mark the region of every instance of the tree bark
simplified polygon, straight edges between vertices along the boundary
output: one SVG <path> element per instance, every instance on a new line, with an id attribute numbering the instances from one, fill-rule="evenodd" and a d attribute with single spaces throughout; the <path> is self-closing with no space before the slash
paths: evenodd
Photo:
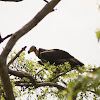
<path id="1" fill-rule="evenodd" d="M 7 100 L 15 100 L 12 87 L 9 77 L 8 73 L 8 69 L 6 65 L 6 61 L 4 60 L 2 60 L 4 59 L 0 57 L 0 73 L 1 79 L 3 83 L 3 87 L 6 95 Z"/>

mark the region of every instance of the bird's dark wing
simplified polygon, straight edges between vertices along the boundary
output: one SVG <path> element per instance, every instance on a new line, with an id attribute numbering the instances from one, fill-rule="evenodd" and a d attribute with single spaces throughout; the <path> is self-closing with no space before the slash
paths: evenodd
<path id="1" fill-rule="evenodd" d="M 56 61 L 60 59 L 64 59 L 75 58 L 68 53 L 62 50 L 56 49 L 51 49 L 53 50 L 48 50 L 40 53 L 40 58 L 50 62 L 50 63 L 54 63 Z"/>
<path id="2" fill-rule="evenodd" d="M 64 64 L 66 62 L 68 62 L 68 60 L 64 59 L 58 59 L 57 61 L 56 59 L 54 63 L 57 67 L 57 65 Z"/>
<path id="3" fill-rule="evenodd" d="M 38 58 L 42 59 L 41 58 L 40 55 L 42 52 L 49 51 L 47 49 L 39 48 L 38 52 L 39 52 Z"/>
<path id="4" fill-rule="evenodd" d="M 68 53 L 62 50 L 56 49 L 52 49 L 54 50 L 48 50 L 43 52 L 42 51 L 40 55 L 41 59 L 46 60 L 44 61 L 49 61 L 51 65 L 52 64 L 55 63 L 55 65 L 64 64 L 65 62 L 69 62 L 71 66 L 75 66 L 78 65 L 82 66 L 85 65 L 78 60 L 72 56 Z"/>
<path id="5" fill-rule="evenodd" d="M 39 53 L 41 53 L 49 50 L 46 50 L 48 49 L 39 48 Z"/>
<path id="6" fill-rule="evenodd" d="M 84 64 L 75 58 L 72 58 L 68 59 L 68 61 L 72 67 L 78 65 L 83 66 Z"/>
<path id="7" fill-rule="evenodd" d="M 64 64 L 65 62 L 69 62 L 69 64 L 73 67 L 74 67 L 78 65 L 83 66 L 84 64 L 78 60 L 74 58 L 70 58 L 68 59 L 61 59 L 55 60 L 55 65 Z"/>
<path id="8" fill-rule="evenodd" d="M 84 64 L 75 58 L 69 58 L 71 59 L 66 59 L 65 63 L 66 62 L 70 62 L 68 63 L 73 67 L 77 66 L 78 65 L 83 66 Z"/>

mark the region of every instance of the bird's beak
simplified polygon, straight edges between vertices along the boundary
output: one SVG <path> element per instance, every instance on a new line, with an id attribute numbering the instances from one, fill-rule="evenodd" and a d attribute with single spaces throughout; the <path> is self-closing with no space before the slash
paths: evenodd
<path id="1" fill-rule="evenodd" d="M 28 51 L 28 55 L 30 52 L 31 51 Z"/>

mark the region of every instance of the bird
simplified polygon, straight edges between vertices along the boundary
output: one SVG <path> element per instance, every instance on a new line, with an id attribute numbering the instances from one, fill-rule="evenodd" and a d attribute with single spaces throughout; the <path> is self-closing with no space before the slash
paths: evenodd
<path id="1" fill-rule="evenodd" d="M 49 50 L 41 48 L 37 49 L 33 44 L 33 47 L 32 45 L 28 51 L 28 54 L 32 52 L 34 52 L 37 57 L 42 61 L 38 63 L 42 63 L 43 64 L 49 62 L 51 64 L 55 64 L 55 66 L 62 64 L 66 63 L 64 62 L 69 62 L 69 64 L 73 67 L 79 66 L 83 66 L 84 64 L 75 58 L 67 52 L 63 50 L 57 49 L 51 49 Z"/>

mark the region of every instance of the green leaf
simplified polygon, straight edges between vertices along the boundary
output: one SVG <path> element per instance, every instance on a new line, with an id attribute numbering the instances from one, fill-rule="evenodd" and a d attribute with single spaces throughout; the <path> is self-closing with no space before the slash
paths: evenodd
<path id="1" fill-rule="evenodd" d="M 100 31 L 99 29 L 96 33 L 96 36 L 99 42 L 100 36 Z"/>

